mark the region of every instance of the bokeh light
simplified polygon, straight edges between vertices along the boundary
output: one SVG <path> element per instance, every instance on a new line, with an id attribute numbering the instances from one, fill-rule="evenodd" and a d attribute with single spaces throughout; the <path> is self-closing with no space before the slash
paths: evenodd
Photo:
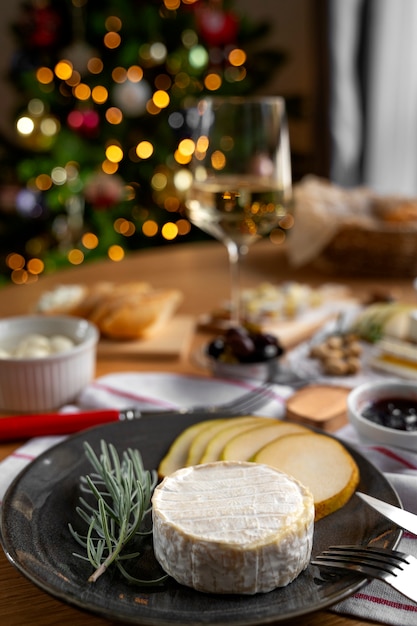
<path id="1" fill-rule="evenodd" d="M 120 124 L 123 120 L 123 114 L 122 112 L 119 108 L 115 107 L 111 107 L 106 111 L 105 115 L 106 119 L 110 124 L 114 124 L 115 125 Z"/>
<path id="2" fill-rule="evenodd" d="M 81 240 L 84 247 L 89 250 L 92 250 L 98 247 L 99 242 L 98 238 L 94 233 L 88 232 L 84 233 Z"/>
<path id="3" fill-rule="evenodd" d="M 161 233 L 164 239 L 168 240 L 172 240 L 176 238 L 178 234 L 178 228 L 176 224 L 172 222 L 167 222 L 162 225 Z"/>
<path id="4" fill-rule="evenodd" d="M 87 65 L 88 71 L 93 74 L 100 74 L 103 70 L 104 66 L 103 62 L 100 58 L 96 57 L 93 57 L 88 60 Z"/>
<path id="5" fill-rule="evenodd" d="M 18 132 L 22 135 L 29 135 L 33 132 L 34 128 L 35 127 L 34 122 L 30 117 L 26 116 L 23 116 L 18 119 L 16 124 Z"/>
<path id="6" fill-rule="evenodd" d="M 110 162 L 115 163 L 119 163 L 123 158 L 123 151 L 120 146 L 113 144 L 112 144 L 107 147 L 105 151 L 106 157 Z"/>
<path id="7" fill-rule="evenodd" d="M 154 220 L 147 220 L 143 223 L 142 228 L 142 233 L 147 237 L 154 237 L 158 232 L 159 228 L 158 223 Z"/>
<path id="8" fill-rule="evenodd" d="M 162 109 L 168 107 L 170 100 L 169 94 L 166 91 L 162 90 L 157 90 L 153 95 L 152 99 L 154 103 L 158 108 Z"/>
<path id="9" fill-rule="evenodd" d="M 46 67 L 39 67 L 36 73 L 36 77 L 39 83 L 43 84 L 44 85 L 50 84 L 53 80 L 54 78 L 54 74 L 50 68 Z"/>
<path id="10" fill-rule="evenodd" d="M 98 104 L 102 104 L 106 102 L 108 98 L 108 91 L 104 86 L 100 85 L 93 87 L 91 94 L 93 101 Z"/>
<path id="11" fill-rule="evenodd" d="M 117 32 L 111 31 L 107 33 L 106 33 L 103 39 L 104 43 L 105 46 L 110 49 L 114 49 L 119 47 L 121 43 L 121 38 L 120 36 Z"/>
<path id="12" fill-rule="evenodd" d="M 73 91 L 75 97 L 79 100 L 83 101 L 88 100 L 91 94 L 91 90 L 89 86 L 85 83 L 81 83 L 77 85 L 76 86 Z"/>
<path id="13" fill-rule="evenodd" d="M 118 262 L 122 261 L 125 255 L 125 253 L 123 249 L 120 245 L 113 245 L 109 247 L 108 251 L 108 255 L 109 259 L 113 261 Z"/>
<path id="14" fill-rule="evenodd" d="M 222 83 L 222 80 L 220 75 L 216 73 L 210 73 L 205 77 L 204 82 L 205 87 L 210 91 L 214 91 L 220 88 Z"/>
<path id="15" fill-rule="evenodd" d="M 73 70 L 73 66 L 71 62 L 67 60 L 62 60 L 57 63 L 54 69 L 55 73 L 56 76 L 60 79 L 64 81 L 67 80 L 71 77 Z"/>
<path id="16" fill-rule="evenodd" d="M 139 143 L 136 148 L 136 153 L 139 158 L 143 159 L 147 159 L 151 157 L 154 151 L 154 148 L 152 144 L 148 141 L 143 140 Z"/>
<path id="17" fill-rule="evenodd" d="M 69 262 L 73 265 L 80 265 L 83 263 L 84 259 L 84 254 L 81 250 L 77 249 L 72 249 L 68 252 L 67 257 Z"/>
<path id="18" fill-rule="evenodd" d="M 213 169 L 217 170 L 221 170 L 225 167 L 226 163 L 226 158 L 223 152 L 222 152 L 218 150 L 213 152 L 211 156 L 211 162 Z"/>
<path id="19" fill-rule="evenodd" d="M 44 263 L 41 259 L 35 258 L 31 258 L 27 263 L 27 270 L 32 274 L 36 275 L 40 275 L 44 270 L 45 266 L 44 267 Z"/>

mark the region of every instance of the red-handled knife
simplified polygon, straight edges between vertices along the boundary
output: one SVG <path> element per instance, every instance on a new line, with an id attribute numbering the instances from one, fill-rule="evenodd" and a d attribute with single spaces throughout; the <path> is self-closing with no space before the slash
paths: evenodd
<path id="1" fill-rule="evenodd" d="M 9 441 L 27 439 L 32 437 L 52 435 L 62 435 L 74 433 L 95 426 L 111 422 L 138 419 L 144 415 L 140 410 L 133 408 L 121 410 L 108 409 L 88 411 L 84 411 L 73 413 L 61 413 L 39 414 L 22 415 L 0 418 L 0 441 Z M 156 410 L 154 414 L 160 414 Z"/>

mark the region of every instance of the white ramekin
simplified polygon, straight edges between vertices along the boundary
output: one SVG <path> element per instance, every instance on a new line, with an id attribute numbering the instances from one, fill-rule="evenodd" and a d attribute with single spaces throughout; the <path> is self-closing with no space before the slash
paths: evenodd
<path id="1" fill-rule="evenodd" d="M 20 338 L 32 333 L 38 333 L 45 336 L 63 335 L 71 339 L 75 345 L 67 351 L 42 357 L 22 358 L 0 358 L 0 412 L 38 412 L 58 409 L 63 405 L 74 401 L 80 392 L 94 378 L 96 363 L 96 352 L 99 335 L 97 328 L 86 320 L 69 316 L 55 316 L 27 315 L 0 319 L 0 346 L 9 349 L 18 342 Z"/>

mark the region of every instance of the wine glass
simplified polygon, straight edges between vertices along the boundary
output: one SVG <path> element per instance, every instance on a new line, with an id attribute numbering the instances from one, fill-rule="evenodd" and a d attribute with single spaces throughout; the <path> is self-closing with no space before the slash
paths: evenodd
<path id="1" fill-rule="evenodd" d="M 240 306 L 239 261 L 252 243 L 271 232 L 289 212 L 291 195 L 291 164 L 285 102 L 281 97 L 207 97 L 199 102 L 197 109 L 197 120 L 193 137 L 195 149 L 190 167 L 192 174 L 192 183 L 187 193 L 186 205 L 189 218 L 192 223 L 224 244 L 227 249 L 231 274 L 231 322 L 235 327 L 240 325 Z"/>

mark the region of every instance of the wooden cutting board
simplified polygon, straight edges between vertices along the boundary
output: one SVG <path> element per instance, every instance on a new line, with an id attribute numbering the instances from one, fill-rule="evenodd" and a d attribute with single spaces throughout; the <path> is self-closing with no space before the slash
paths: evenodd
<path id="1" fill-rule="evenodd" d="M 346 424 L 348 420 L 347 415 L 347 398 L 351 390 L 341 386 L 337 386 L 321 384 L 313 384 L 302 389 L 296 392 L 288 399 L 286 407 L 286 416 L 289 420 L 310 426 L 316 427 L 328 432 L 334 432 Z"/>
<path id="2" fill-rule="evenodd" d="M 195 322 L 194 318 L 190 316 L 176 316 L 169 321 L 154 335 L 143 339 L 132 341 L 119 341 L 104 339 L 100 340 L 98 346 L 98 354 L 101 356 L 137 356 L 151 358 L 179 358 L 189 347 L 194 330 Z"/>

